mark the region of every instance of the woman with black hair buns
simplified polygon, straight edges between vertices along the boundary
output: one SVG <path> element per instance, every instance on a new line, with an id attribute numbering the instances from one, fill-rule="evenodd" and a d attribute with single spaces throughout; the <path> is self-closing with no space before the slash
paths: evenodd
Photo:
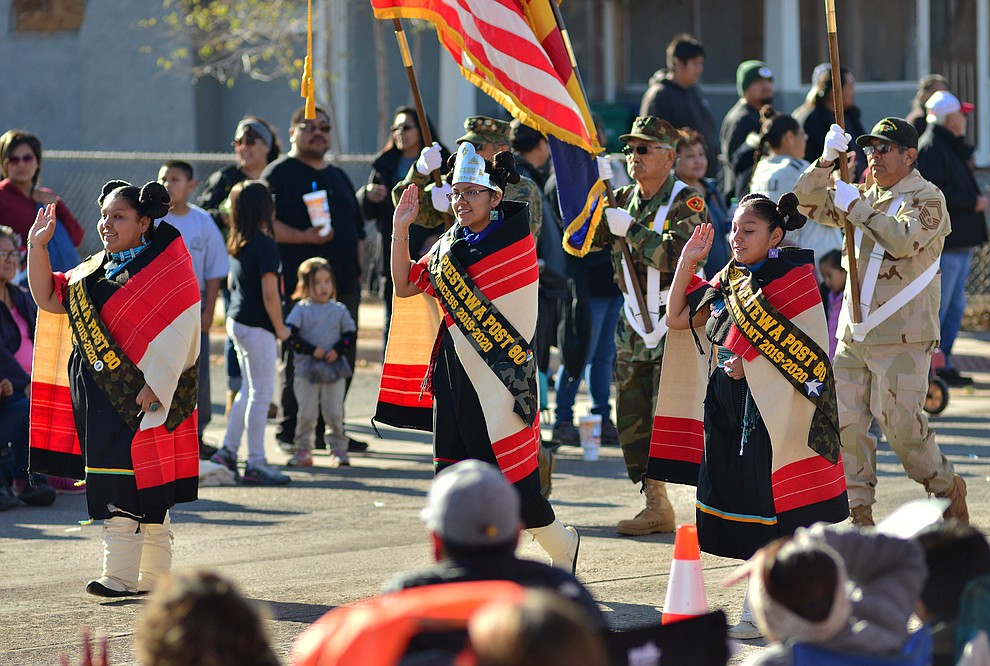
<path id="1" fill-rule="evenodd" d="M 409 253 L 409 227 L 418 212 L 418 190 L 413 184 L 403 192 L 393 216 L 391 267 L 396 299 L 392 337 L 404 341 L 400 349 L 387 348 L 377 419 L 396 426 L 433 430 L 436 472 L 463 459 L 478 459 L 498 466 L 521 495 L 521 523 L 551 558 L 553 565 L 574 572 L 580 539 L 573 527 L 564 527 L 540 489 L 538 458 L 540 439 L 536 359 L 532 347 L 536 324 L 539 274 L 534 240 L 529 228 L 528 203 L 504 200 L 505 184 L 519 181 L 511 152 L 497 153 L 491 163 L 479 156 L 470 142 L 462 142 L 448 174 L 455 223 L 421 260 L 413 262 Z M 436 304 L 424 303 L 434 314 L 433 324 L 418 326 L 427 356 L 414 358 L 410 338 L 393 335 L 403 329 L 404 301 L 423 304 L 425 295 L 436 298 L 442 319 L 436 319 Z"/>
<path id="2" fill-rule="evenodd" d="M 667 305 L 668 334 L 647 477 L 697 486 L 696 519 L 701 550 L 720 556 L 746 559 L 768 542 L 818 521 L 839 522 L 848 516 L 844 472 L 839 460 L 839 434 L 834 382 L 828 357 L 827 326 L 818 286 L 812 272 L 814 259 L 810 251 L 781 245 L 786 233 L 805 224 L 793 194 L 786 194 L 778 204 L 763 195 L 751 194 L 740 201 L 731 226 L 732 261 L 708 283 L 696 275 L 697 264 L 708 255 L 713 239 L 711 224 L 697 227 L 681 253 Z M 760 634 L 745 603 L 742 619 L 729 633 L 738 638 L 754 638 Z"/>
<path id="3" fill-rule="evenodd" d="M 102 213 L 97 227 L 105 249 L 65 273 L 52 271 L 46 247 L 54 232 L 55 212 L 53 204 L 39 211 L 27 238 L 29 286 L 39 308 L 33 375 L 30 465 L 33 471 L 86 480 L 89 517 L 103 520 L 104 559 L 102 576 L 86 585 L 88 593 L 104 597 L 119 597 L 148 591 L 171 570 L 171 534 L 168 509 L 176 503 L 196 500 L 198 485 L 197 395 L 200 316 L 199 290 L 189 254 L 177 230 L 165 222 L 154 224 L 168 213 L 169 196 L 163 185 L 153 181 L 139 188 L 123 181 L 110 181 L 104 186 L 98 201 Z"/>

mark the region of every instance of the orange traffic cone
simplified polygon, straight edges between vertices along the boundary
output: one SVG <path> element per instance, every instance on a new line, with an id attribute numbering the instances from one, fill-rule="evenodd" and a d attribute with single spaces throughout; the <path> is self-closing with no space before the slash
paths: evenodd
<path id="1" fill-rule="evenodd" d="M 707 601 L 700 559 L 700 551 L 696 525 L 685 524 L 677 527 L 672 564 L 663 608 L 662 623 L 664 624 L 702 615 L 708 612 Z"/>

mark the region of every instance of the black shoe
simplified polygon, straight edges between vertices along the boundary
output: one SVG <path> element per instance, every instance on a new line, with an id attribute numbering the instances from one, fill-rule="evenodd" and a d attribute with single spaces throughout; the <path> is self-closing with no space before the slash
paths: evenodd
<path id="1" fill-rule="evenodd" d="M 359 441 L 352 438 L 348 438 L 348 452 L 354 453 L 355 452 L 366 452 L 370 446 L 365 442 Z"/>
<path id="2" fill-rule="evenodd" d="M 965 387 L 973 384 L 973 379 L 967 376 L 961 375 L 955 368 L 949 367 L 945 367 L 936 370 L 936 375 L 942 379 L 951 387 Z"/>
<path id="3" fill-rule="evenodd" d="M 199 443 L 199 460 L 209 460 L 218 452 L 218 448 L 211 445 L 207 444 L 200 438 Z"/>
<path id="4" fill-rule="evenodd" d="M 2 482 L 0 482 L 0 511 L 4 511 L 19 506 L 20 502 L 14 495 L 9 486 Z"/>
<path id="5" fill-rule="evenodd" d="M 88 583 L 86 587 L 87 592 L 95 596 L 110 598 L 117 598 L 131 596 L 135 595 L 137 593 L 126 591 L 128 590 L 120 591 L 114 590 L 105 586 L 97 580 L 93 580 Z"/>
<path id="6" fill-rule="evenodd" d="M 41 506 L 46 507 L 52 505 L 56 498 L 56 491 L 37 475 L 31 474 L 18 496 L 19 500 L 30 506 Z"/>

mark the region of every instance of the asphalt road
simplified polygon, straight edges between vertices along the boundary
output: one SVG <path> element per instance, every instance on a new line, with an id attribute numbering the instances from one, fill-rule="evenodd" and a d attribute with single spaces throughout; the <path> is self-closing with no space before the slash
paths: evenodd
<path id="1" fill-rule="evenodd" d="M 380 369 L 380 335 L 373 330 L 380 318 L 380 308 L 363 305 L 360 363 L 347 401 L 347 426 L 353 436 L 371 442 L 370 453 L 352 456 L 352 468 L 330 469 L 322 451 L 311 469 L 289 471 L 293 483 L 281 488 L 225 487 L 202 488 L 198 502 L 178 506 L 172 512 L 175 537 L 174 568 L 209 567 L 233 579 L 247 596 L 262 603 L 271 618 L 268 626 L 274 646 L 286 662 L 293 640 L 307 625 L 335 606 L 373 595 L 392 573 L 430 563 L 427 535 L 418 517 L 432 475 L 429 435 L 380 427 L 380 440 L 370 426 Z M 85 582 L 99 575 L 101 563 L 101 528 L 77 523 L 87 517 L 84 497 L 61 496 L 51 508 L 20 507 L 0 514 L 0 666 L 57 664 L 59 653 L 79 655 L 78 633 L 84 626 L 109 637 L 112 664 L 135 664 L 133 637 L 142 599 L 102 600 L 84 593 Z M 612 627 L 629 628 L 657 620 L 664 599 L 674 535 L 628 538 L 615 535 L 614 523 L 637 512 L 643 501 L 627 478 L 618 448 L 604 448 L 599 462 L 583 462 L 578 448 L 562 448 L 560 452 L 552 501 L 563 522 L 577 526 L 583 538 L 578 573 L 601 605 Z M 968 482 L 972 522 L 990 532 L 990 428 L 990 337 L 965 334 L 957 343 L 957 366 L 974 371 L 976 389 L 953 390 L 948 409 L 935 420 L 940 446 Z M 886 448 L 879 453 L 880 484 L 875 514 L 879 519 L 905 501 L 926 496 L 922 487 L 906 479 L 895 456 Z M 743 586 L 725 589 L 720 582 L 739 562 L 701 554 L 710 608 L 724 608 L 733 622 L 741 609 Z M 213 367 L 215 415 L 206 438 L 222 440 L 222 367 L 217 358 Z M 693 487 L 670 486 L 670 495 L 680 521 L 693 522 Z M 274 445 L 274 423 L 269 423 L 266 435 L 270 463 L 281 464 L 289 457 Z M 522 556 L 543 559 L 543 552 L 523 535 Z M 761 640 L 741 644 L 740 657 L 761 647 Z M 584 413 L 588 399 L 582 392 L 576 413 Z"/>

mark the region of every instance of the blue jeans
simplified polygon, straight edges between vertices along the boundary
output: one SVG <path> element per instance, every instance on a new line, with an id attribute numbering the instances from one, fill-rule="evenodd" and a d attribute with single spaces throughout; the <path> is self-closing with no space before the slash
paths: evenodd
<path id="1" fill-rule="evenodd" d="M 941 276 L 941 302 L 938 315 L 941 329 L 940 349 L 945 353 L 947 367 L 952 367 L 950 357 L 952 347 L 960 329 L 966 303 L 966 284 L 969 274 L 974 249 L 968 248 L 964 250 L 943 251 L 940 262 Z"/>
<path id="2" fill-rule="evenodd" d="M 603 419 L 608 419 L 610 415 L 610 392 L 616 356 L 615 335 L 619 315 L 623 301 L 619 295 L 611 298 L 589 298 L 589 305 L 591 321 L 588 349 L 588 360 L 584 368 L 583 376 L 592 399 L 591 413 L 602 415 Z M 556 396 L 555 425 L 573 422 L 573 406 L 582 378 L 570 378 L 562 366 L 557 374 L 556 385 Z"/>

